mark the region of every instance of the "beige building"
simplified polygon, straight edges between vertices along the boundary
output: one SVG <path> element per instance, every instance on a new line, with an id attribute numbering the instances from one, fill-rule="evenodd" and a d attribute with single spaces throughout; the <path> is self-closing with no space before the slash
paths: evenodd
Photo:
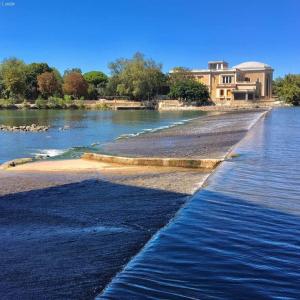
<path id="1" fill-rule="evenodd" d="M 212 101 L 220 105 L 230 105 L 234 101 L 242 101 L 269 100 L 272 96 L 272 86 L 273 70 L 269 65 L 259 62 L 245 62 L 237 65 L 229 69 L 228 63 L 224 61 L 210 61 L 208 64 L 208 69 L 198 70 L 191 70 L 190 73 L 198 81 L 207 85 L 209 89 Z"/>

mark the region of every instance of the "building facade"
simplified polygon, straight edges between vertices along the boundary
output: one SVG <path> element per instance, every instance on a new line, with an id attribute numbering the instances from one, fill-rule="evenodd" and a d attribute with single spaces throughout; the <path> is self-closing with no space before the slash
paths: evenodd
<path id="1" fill-rule="evenodd" d="M 245 62 L 237 65 L 229 69 L 228 63 L 224 61 L 210 61 L 208 64 L 208 69 L 200 70 L 192 70 L 187 73 L 192 76 L 198 81 L 208 86 L 211 98 L 212 101 L 220 105 L 229 105 L 236 101 L 247 101 L 268 100 L 272 98 L 272 90 L 273 70 L 269 65 L 259 62 Z"/>

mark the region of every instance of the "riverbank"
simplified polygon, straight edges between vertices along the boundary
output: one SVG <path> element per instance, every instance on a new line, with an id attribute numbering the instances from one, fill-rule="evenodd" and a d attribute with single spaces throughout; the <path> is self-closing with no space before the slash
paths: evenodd
<path id="1" fill-rule="evenodd" d="M 107 100 L 103 99 L 99 100 L 74 100 L 59 98 L 53 98 L 48 100 L 39 99 L 33 103 L 25 100 L 24 102 L 20 103 L 15 103 L 11 100 L 0 100 L 0 109 L 8 109 L 12 110 L 17 109 L 27 109 L 31 110 L 38 109 L 65 109 L 74 110 L 78 109 L 95 110 L 111 110 L 134 109 L 138 110 L 150 108 L 153 109 L 153 105 L 148 105 L 150 104 L 142 101 L 124 100 Z"/>
<path id="2" fill-rule="evenodd" d="M 65 109 L 74 110 L 78 109 L 89 110 L 140 110 L 151 109 L 161 111 L 203 111 L 207 112 L 214 111 L 237 111 L 253 109 L 264 109 L 281 106 L 288 106 L 290 105 L 274 99 L 268 100 L 246 101 L 233 101 L 229 103 L 225 103 L 224 105 L 208 105 L 198 106 L 185 104 L 177 100 L 144 101 L 124 100 L 108 100 L 104 99 L 96 100 L 71 100 L 67 101 L 63 99 L 59 99 L 59 101 L 40 100 L 36 103 L 33 103 L 25 101 L 17 104 L 7 100 L 6 103 L 2 103 L 0 98 L 0 110 L 8 109 L 12 110 L 21 109 L 33 110 L 50 109 Z"/>
<path id="3" fill-rule="evenodd" d="M 0 282 L 2 296 L 9 298 L 18 297 L 54 299 L 91 299 L 97 295 L 111 279 L 143 246 L 157 230 L 166 225 L 178 210 L 201 185 L 211 172 L 196 169 L 140 166 L 130 166 L 83 160 L 45 162 L 43 161 L 21 165 L 6 171 L 0 171 L 1 186 L 2 224 L 0 229 L 4 234 L 0 240 L 3 246 L 1 252 L 3 271 Z M 219 114 L 197 118 L 183 125 L 126 139 L 121 139 L 105 145 L 104 150 L 128 156 L 193 157 L 225 158 L 234 145 L 240 141 L 265 111 L 250 111 L 237 113 Z"/>

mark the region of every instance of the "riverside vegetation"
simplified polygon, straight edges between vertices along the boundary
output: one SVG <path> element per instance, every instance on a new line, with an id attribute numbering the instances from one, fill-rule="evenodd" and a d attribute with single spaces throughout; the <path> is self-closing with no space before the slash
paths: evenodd
<path id="1" fill-rule="evenodd" d="M 14 58 L 4 59 L 0 65 L 0 109 L 27 108 L 49 109 L 86 108 L 84 100 L 96 100 L 100 98 L 113 99 L 123 99 L 145 101 L 160 99 L 176 99 L 188 104 L 199 105 L 208 104 L 210 96 L 207 86 L 190 77 L 187 73 L 189 69 L 181 67 L 175 67 L 172 73 L 164 74 L 162 70 L 162 64 L 158 63 L 151 59 L 146 59 L 142 53 L 136 53 L 132 58 L 128 59 L 121 58 L 109 63 L 110 77 L 100 71 L 92 71 L 84 73 L 78 68 L 66 69 L 62 76 L 56 68 L 50 66 L 46 63 L 34 63 L 26 64 L 21 60 Z M 279 78 L 274 81 L 274 93 L 282 100 L 293 105 L 300 105 L 300 75 L 289 74 L 283 78 Z M 100 109 L 108 109 L 105 105 L 98 104 L 93 108 Z"/>
<path id="2" fill-rule="evenodd" d="M 167 97 L 172 97 L 188 102 L 194 101 L 198 105 L 205 104 L 209 98 L 208 90 L 206 86 L 184 75 L 184 72 L 175 76 L 171 74 L 164 74 L 162 71 L 162 65 L 151 59 L 146 59 L 142 53 L 136 53 L 131 59 L 118 59 L 108 65 L 112 76 L 108 76 L 100 71 L 91 71 L 83 74 L 79 68 L 67 69 L 62 76 L 56 68 L 48 66 L 48 63 L 36 63 L 26 64 L 21 60 L 14 58 L 5 59 L 0 66 L 0 108 L 4 109 L 19 108 L 36 108 L 40 109 L 51 108 L 86 108 L 84 100 L 95 100 L 100 98 L 113 99 L 123 99 L 145 101 Z M 96 104 L 95 109 L 107 109 L 106 105 Z"/>
<path id="3" fill-rule="evenodd" d="M 273 87 L 274 85 L 274 92 L 279 98 L 280 99 L 285 102 L 292 105 L 300 105 L 300 74 L 289 74 L 282 78 L 277 78 L 274 82 Z"/>

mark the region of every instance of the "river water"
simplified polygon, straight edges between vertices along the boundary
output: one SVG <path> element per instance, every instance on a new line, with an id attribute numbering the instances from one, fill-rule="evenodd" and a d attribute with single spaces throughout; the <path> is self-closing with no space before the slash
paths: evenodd
<path id="1" fill-rule="evenodd" d="M 196 194 L 177 215 L 171 223 L 158 233 L 109 285 L 99 299 L 300 299 L 300 114 L 300 109 L 290 108 L 280 108 L 272 111 L 252 129 L 235 150 L 240 156 L 224 162 L 210 178 L 207 186 Z"/>
<path id="2" fill-rule="evenodd" d="M 177 112 L 139 111 L 98 111 L 76 110 L 0 110 L 0 124 L 15 126 L 37 124 L 51 126 L 50 130 L 46 132 L 8 132 L 0 131 L 0 163 L 16 158 L 25 157 L 42 157 L 71 158 L 79 157 L 84 151 L 92 151 L 97 152 L 103 143 L 109 142 L 121 137 L 125 138 L 139 134 L 162 129 L 181 124 L 192 118 L 199 116 L 204 113 L 195 111 Z"/>

